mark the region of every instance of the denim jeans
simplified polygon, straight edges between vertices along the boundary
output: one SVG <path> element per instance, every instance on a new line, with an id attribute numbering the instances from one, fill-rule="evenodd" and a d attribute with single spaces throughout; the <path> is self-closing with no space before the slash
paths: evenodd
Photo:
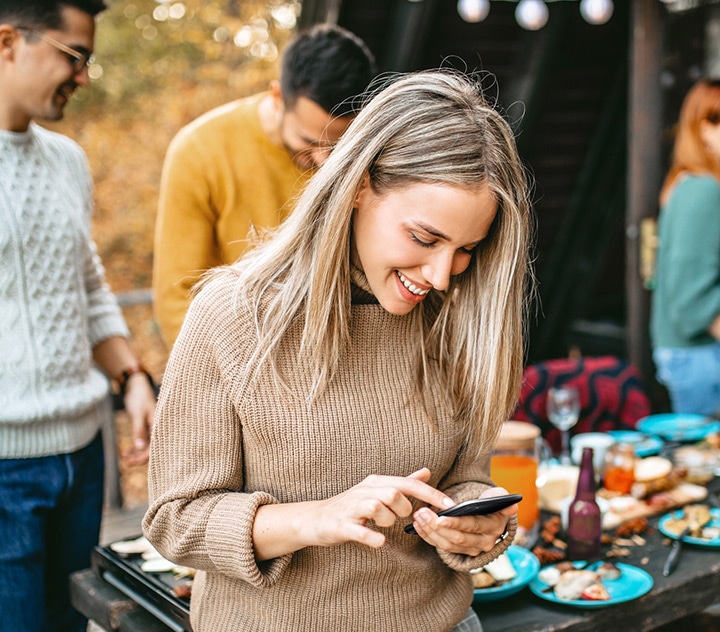
<path id="1" fill-rule="evenodd" d="M 451 632 L 482 632 L 482 627 L 479 618 L 472 608 L 470 608 L 463 619 Z"/>
<path id="2" fill-rule="evenodd" d="M 668 389 L 673 411 L 677 413 L 692 413 L 706 415 L 712 415 L 720 411 L 720 342 L 699 347 L 683 348 L 656 348 L 653 353 L 658 381 Z"/>
<path id="3" fill-rule="evenodd" d="M 71 454 L 25 459 L 0 459 L 0 632 L 80 632 L 86 630 L 87 620 L 70 606 L 68 577 L 72 572 L 89 567 L 91 551 L 98 541 L 102 510 L 104 461 L 101 435 L 99 434 L 89 445 Z"/>

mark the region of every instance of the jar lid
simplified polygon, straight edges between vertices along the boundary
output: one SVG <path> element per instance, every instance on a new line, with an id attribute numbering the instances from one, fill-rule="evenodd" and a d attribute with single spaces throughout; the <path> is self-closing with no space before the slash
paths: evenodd
<path id="1" fill-rule="evenodd" d="M 496 449 L 509 450 L 524 450 L 533 449 L 536 440 L 540 433 L 539 427 L 530 422 L 512 420 L 503 423 L 496 447 Z"/>

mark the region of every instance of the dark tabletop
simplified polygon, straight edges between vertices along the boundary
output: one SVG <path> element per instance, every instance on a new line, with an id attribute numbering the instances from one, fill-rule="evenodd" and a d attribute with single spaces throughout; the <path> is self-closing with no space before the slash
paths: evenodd
<path id="1" fill-rule="evenodd" d="M 549 602 L 535 595 L 527 588 L 516 594 L 497 601 L 474 604 L 482 621 L 484 632 L 528 632 L 564 630 L 573 632 L 607 630 L 650 630 L 704 609 L 720 601 L 720 548 L 710 548 L 684 543 L 678 567 L 669 577 L 663 577 L 662 568 L 670 549 L 670 541 L 656 528 L 660 516 L 649 519 L 649 531 L 642 536 L 646 541 L 646 545 L 629 547 L 630 556 L 615 559 L 615 561 L 636 566 L 648 572 L 654 580 L 653 588 L 645 595 L 637 599 L 602 608 L 584 609 Z M 720 491 L 720 481 L 716 478 L 710 486 L 711 491 Z"/>

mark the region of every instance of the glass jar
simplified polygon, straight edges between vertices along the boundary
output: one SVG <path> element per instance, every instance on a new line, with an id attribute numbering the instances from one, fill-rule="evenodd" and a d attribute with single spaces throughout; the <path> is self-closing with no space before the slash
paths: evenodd
<path id="1" fill-rule="evenodd" d="M 508 492 L 521 494 L 523 499 L 518 506 L 518 535 L 515 542 L 522 546 L 531 546 L 537 538 L 539 531 L 539 509 L 537 484 L 538 468 L 542 452 L 543 444 L 539 428 L 532 423 L 520 421 L 508 421 L 503 424 L 498 441 L 491 459 L 491 478 L 497 486 L 504 487 Z"/>
<path id="2" fill-rule="evenodd" d="M 608 491 L 617 492 L 624 494 L 629 494 L 635 479 L 634 472 L 636 457 L 633 445 L 628 443 L 617 443 L 610 446 L 607 450 L 605 458 L 604 486 Z"/>

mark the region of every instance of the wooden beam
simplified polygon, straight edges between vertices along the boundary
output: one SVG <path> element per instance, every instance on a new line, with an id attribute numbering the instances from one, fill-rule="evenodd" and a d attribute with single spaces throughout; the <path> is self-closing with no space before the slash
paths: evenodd
<path id="1" fill-rule="evenodd" d="M 640 227 L 643 219 L 657 214 L 657 201 L 661 183 L 661 113 L 662 95 L 659 82 L 662 50 L 660 8 L 657 0 L 634 0 L 631 5 L 629 48 L 628 167 L 626 229 L 626 277 L 628 353 L 629 360 L 640 369 L 647 380 L 652 380 L 654 371 L 652 363 L 649 336 L 649 293 L 644 287 L 640 272 Z"/>

